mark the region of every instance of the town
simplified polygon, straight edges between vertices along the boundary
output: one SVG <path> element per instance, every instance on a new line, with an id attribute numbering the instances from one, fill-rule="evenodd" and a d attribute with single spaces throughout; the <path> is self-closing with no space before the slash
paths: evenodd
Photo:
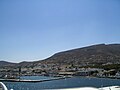
<path id="1" fill-rule="evenodd" d="M 15 79 L 20 77 L 21 76 L 48 76 L 57 77 L 72 76 L 83 76 L 92 77 L 107 78 L 113 78 L 120 79 L 120 72 L 118 67 L 118 69 L 114 68 L 108 68 L 109 65 L 109 67 L 112 66 L 116 66 L 114 67 L 120 66 L 119 64 L 114 64 L 116 65 L 111 64 L 103 65 L 107 68 L 100 68 L 100 65 L 99 67 L 95 66 L 86 66 L 74 65 L 72 64 L 68 65 L 52 64 L 38 64 L 37 66 L 29 67 L 4 67 L 0 68 L 0 78 L 5 79 Z M 104 66 L 102 65 L 101 65 L 102 67 Z"/>

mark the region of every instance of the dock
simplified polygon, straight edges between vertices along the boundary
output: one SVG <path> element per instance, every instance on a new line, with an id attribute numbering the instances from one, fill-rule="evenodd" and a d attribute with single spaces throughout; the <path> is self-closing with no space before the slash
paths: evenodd
<path id="1" fill-rule="evenodd" d="M 57 78 L 50 79 L 38 80 L 27 80 L 23 79 L 25 80 L 21 79 L 0 79 L 1 82 L 29 82 L 34 83 L 41 82 L 50 81 L 63 79 L 69 78 L 71 77 L 61 77 Z"/>

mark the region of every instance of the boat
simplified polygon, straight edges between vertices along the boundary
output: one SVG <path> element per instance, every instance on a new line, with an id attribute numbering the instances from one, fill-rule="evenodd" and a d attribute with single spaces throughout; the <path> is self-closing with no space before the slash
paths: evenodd
<path id="1" fill-rule="evenodd" d="M 0 82 L 0 90 L 8 90 L 4 83 Z"/>
<path id="2" fill-rule="evenodd" d="M 74 88 L 62 89 L 56 89 L 59 90 L 99 90 L 99 89 L 92 87 L 83 87 L 79 88 Z"/>
<path id="3" fill-rule="evenodd" d="M 56 89 L 59 90 L 120 90 L 120 86 L 111 86 L 107 87 L 97 88 L 91 87 L 87 87 L 75 88 L 62 89 Z"/>
<path id="4" fill-rule="evenodd" d="M 120 86 L 111 86 L 107 87 L 99 88 L 99 90 L 120 90 Z"/>

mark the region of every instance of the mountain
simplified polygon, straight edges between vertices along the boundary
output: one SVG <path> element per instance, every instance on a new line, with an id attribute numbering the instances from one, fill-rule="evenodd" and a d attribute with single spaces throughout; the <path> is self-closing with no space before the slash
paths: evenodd
<path id="1" fill-rule="evenodd" d="M 80 65 L 85 65 L 98 64 L 98 65 L 110 63 L 115 64 L 120 64 L 120 44 L 97 44 L 99 45 L 94 45 L 81 48 L 74 49 L 70 50 L 57 53 L 50 57 L 44 60 L 36 61 L 32 62 L 28 62 L 12 63 L 4 61 L 0 61 L 0 67 L 3 66 L 15 66 L 19 67 L 17 66 L 26 67 L 33 67 L 37 65 L 46 64 L 60 64 L 62 65 L 67 64 L 67 65 L 71 64 Z"/>
<path id="2" fill-rule="evenodd" d="M 0 61 L 0 67 L 9 66 L 13 66 L 17 64 L 15 63 L 13 63 L 5 61 Z"/>
<path id="3" fill-rule="evenodd" d="M 104 64 L 108 63 L 117 64 L 119 63 L 120 65 L 120 44 L 107 44 L 109 45 L 103 44 L 97 44 L 99 45 L 94 45 L 86 47 L 80 48 L 75 49 L 61 52 L 57 53 L 50 57 L 42 61 L 38 61 L 41 63 L 51 64 L 49 63 L 57 64 L 75 64 L 79 65 L 78 64 L 82 65 L 87 64 Z"/>
<path id="4" fill-rule="evenodd" d="M 30 62 L 24 61 L 19 63 L 15 66 L 20 67 L 20 66 L 23 67 L 29 67 L 34 66 L 32 65 L 36 62 Z"/>
<path id="5" fill-rule="evenodd" d="M 13 63 L 5 61 L 0 61 L 0 67 L 11 67 L 9 66 L 14 67 L 28 67 L 33 66 L 31 65 L 35 62 L 28 62 L 24 61 L 19 63 Z"/>

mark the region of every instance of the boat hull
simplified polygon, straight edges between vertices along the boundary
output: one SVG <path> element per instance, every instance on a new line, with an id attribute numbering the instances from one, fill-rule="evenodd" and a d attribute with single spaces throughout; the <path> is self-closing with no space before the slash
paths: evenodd
<path id="1" fill-rule="evenodd" d="M 0 90 L 8 90 L 4 83 L 0 82 Z"/>

